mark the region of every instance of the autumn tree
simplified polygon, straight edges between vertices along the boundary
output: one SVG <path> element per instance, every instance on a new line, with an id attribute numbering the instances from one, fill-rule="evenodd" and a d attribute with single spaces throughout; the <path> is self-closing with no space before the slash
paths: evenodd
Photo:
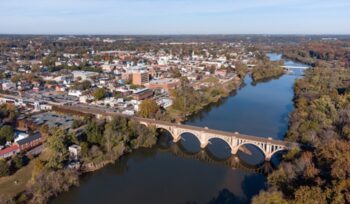
<path id="1" fill-rule="evenodd" d="M 153 99 L 147 99 L 142 101 L 139 108 L 139 112 L 140 116 L 147 118 L 154 118 L 156 114 L 160 107 L 158 105 Z"/>

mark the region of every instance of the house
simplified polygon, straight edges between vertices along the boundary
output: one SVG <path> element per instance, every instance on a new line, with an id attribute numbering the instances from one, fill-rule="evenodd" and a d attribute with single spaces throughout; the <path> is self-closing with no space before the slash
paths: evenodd
<path id="1" fill-rule="evenodd" d="M 6 148 L 2 150 L 0 150 L 0 158 L 5 159 L 13 156 L 14 155 L 15 155 L 20 152 L 20 149 L 18 145 L 13 145 L 11 146 Z"/>

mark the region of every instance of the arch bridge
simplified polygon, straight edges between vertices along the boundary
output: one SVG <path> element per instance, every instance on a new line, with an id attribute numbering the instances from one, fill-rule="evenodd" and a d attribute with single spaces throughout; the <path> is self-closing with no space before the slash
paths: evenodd
<path id="1" fill-rule="evenodd" d="M 154 126 L 158 129 L 163 129 L 169 132 L 172 137 L 174 142 L 178 142 L 180 140 L 183 133 L 189 133 L 195 136 L 200 142 L 201 148 L 206 148 L 206 147 L 211 139 L 216 138 L 220 139 L 224 141 L 230 146 L 232 155 L 236 155 L 238 151 L 241 146 L 249 144 L 254 146 L 261 150 L 264 155 L 266 161 L 269 161 L 274 154 L 280 151 L 289 150 L 298 146 L 298 144 L 277 140 L 270 138 L 264 138 L 253 136 L 241 134 L 237 132 L 233 133 L 224 131 L 210 129 L 206 127 L 204 128 L 186 125 L 166 122 L 149 119 L 135 117 L 134 119 L 143 124 L 147 126 Z"/>
<path id="2" fill-rule="evenodd" d="M 169 132 L 172 137 L 174 142 L 178 142 L 180 140 L 183 133 L 189 133 L 194 135 L 200 142 L 201 148 L 205 148 L 209 144 L 209 140 L 216 138 L 220 139 L 224 141 L 230 146 L 232 155 L 236 155 L 240 147 L 248 144 L 253 145 L 262 151 L 264 155 L 266 161 L 270 161 L 270 160 L 275 153 L 282 151 L 287 150 L 287 151 L 299 146 L 297 143 L 292 143 L 284 141 L 279 140 L 275 140 L 271 138 L 265 138 L 254 136 L 242 134 L 235 132 L 235 133 L 205 128 L 187 125 L 156 120 L 129 116 L 114 112 L 105 108 L 93 107 L 88 107 L 77 105 L 70 106 L 57 106 L 61 111 L 64 110 L 73 113 L 79 113 L 95 115 L 98 118 L 112 119 L 113 117 L 118 116 L 128 117 L 133 119 L 144 125 L 149 126 L 153 126 L 159 129 L 163 129 Z"/>

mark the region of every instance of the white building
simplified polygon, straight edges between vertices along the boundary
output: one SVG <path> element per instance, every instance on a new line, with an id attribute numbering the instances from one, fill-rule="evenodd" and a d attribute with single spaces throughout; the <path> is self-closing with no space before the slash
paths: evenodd
<path id="1" fill-rule="evenodd" d="M 74 77 L 74 79 L 80 78 L 82 80 L 88 80 L 86 79 L 91 78 L 99 75 L 98 74 L 97 72 L 81 71 L 73 71 L 72 73 Z"/>
<path id="2" fill-rule="evenodd" d="M 80 97 L 82 95 L 82 91 L 78 90 L 69 90 L 68 95 L 71 96 Z"/>
<path id="3" fill-rule="evenodd" d="M 2 83 L 2 90 L 6 90 L 15 89 L 16 88 L 16 84 L 10 81 L 8 82 L 6 82 Z"/>

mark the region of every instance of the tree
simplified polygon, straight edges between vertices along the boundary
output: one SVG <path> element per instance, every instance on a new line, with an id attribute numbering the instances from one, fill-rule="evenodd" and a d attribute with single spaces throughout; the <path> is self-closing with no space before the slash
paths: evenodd
<path id="1" fill-rule="evenodd" d="M 10 172 L 9 170 L 9 166 L 6 161 L 7 160 L 1 159 L 0 160 L 0 176 L 8 176 Z"/>
<path id="2" fill-rule="evenodd" d="M 93 93 L 93 98 L 94 96 L 95 100 L 99 100 L 103 99 L 106 95 L 106 90 L 103 88 L 97 88 Z"/>
<path id="3" fill-rule="evenodd" d="M 63 168 L 64 161 L 66 160 L 68 156 L 68 152 L 66 144 L 67 144 L 67 136 L 64 131 L 65 130 L 60 129 L 56 129 L 52 135 L 48 137 L 46 144 L 49 150 L 49 152 L 50 156 L 46 165 L 50 168 L 56 169 L 60 169 Z"/>
<path id="4" fill-rule="evenodd" d="M 8 125 L 3 126 L 0 130 L 0 140 L 12 141 L 14 133 L 13 128 L 10 126 Z"/>
<path id="5" fill-rule="evenodd" d="M 286 201 L 283 197 L 283 194 L 280 192 L 279 191 L 269 192 L 262 191 L 259 195 L 253 198 L 252 203 L 255 204 L 288 204 L 287 199 Z"/>
<path id="6" fill-rule="evenodd" d="M 21 154 L 17 154 L 12 160 L 12 162 L 15 168 L 18 169 L 19 169 L 25 165 L 27 164 L 25 163 L 29 160 L 26 157 Z"/>
<path id="7" fill-rule="evenodd" d="M 91 144 L 101 144 L 102 138 L 102 134 L 103 130 L 100 126 L 96 121 L 92 121 L 91 123 L 90 121 L 85 129 L 85 133 L 87 136 L 87 141 Z"/>
<path id="8" fill-rule="evenodd" d="M 298 203 L 312 204 L 316 203 L 321 204 L 325 204 L 327 203 L 326 198 L 327 198 L 326 194 L 322 191 L 320 187 L 314 187 L 302 186 L 296 191 L 295 196 L 295 202 Z"/>
<path id="9" fill-rule="evenodd" d="M 149 118 L 154 118 L 156 114 L 160 107 L 158 105 L 153 99 L 147 99 L 143 101 L 142 101 L 139 108 L 140 108 L 139 113 L 142 117 Z"/>
<path id="10" fill-rule="evenodd" d="M 32 176 L 31 177 L 32 181 L 35 181 L 36 177 L 44 170 L 44 165 L 42 161 L 38 159 L 36 159 L 32 162 L 34 163 L 32 172 Z"/>

